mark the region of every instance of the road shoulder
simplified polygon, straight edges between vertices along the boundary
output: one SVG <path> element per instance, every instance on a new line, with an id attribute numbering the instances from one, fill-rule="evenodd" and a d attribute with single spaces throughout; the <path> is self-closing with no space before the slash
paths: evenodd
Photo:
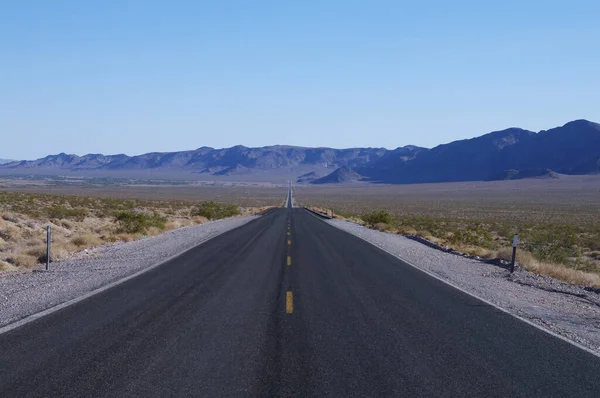
<path id="1" fill-rule="evenodd" d="M 582 287 L 579 295 L 570 288 L 568 293 L 552 286 L 561 283 L 550 278 L 539 277 L 521 269 L 512 275 L 504 269 L 493 265 L 448 253 L 445 253 L 399 235 L 372 230 L 351 222 L 336 220 L 328 220 L 329 224 L 354 235 L 380 248 L 420 269 L 469 293 L 485 300 L 509 313 L 524 319 L 541 328 L 587 348 L 597 355 L 600 355 L 600 298 L 597 293 L 585 291 Z"/>
<path id="2" fill-rule="evenodd" d="M 77 298 L 86 297 L 91 293 L 103 290 L 102 288 L 155 267 L 214 237 L 243 225 L 255 219 L 256 216 L 236 217 L 178 229 L 159 235 L 127 243 L 108 245 L 92 250 L 87 254 L 51 264 L 51 269 L 47 272 L 41 268 L 25 273 L 0 273 L 0 329 L 31 316 L 65 304 L 69 302 L 75 302 Z"/>

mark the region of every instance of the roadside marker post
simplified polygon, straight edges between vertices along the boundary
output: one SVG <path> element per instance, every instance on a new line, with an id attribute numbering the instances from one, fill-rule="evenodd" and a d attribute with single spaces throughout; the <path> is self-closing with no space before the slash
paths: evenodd
<path id="1" fill-rule="evenodd" d="M 45 268 L 47 272 L 49 269 L 50 260 L 51 246 L 51 228 L 48 224 L 47 228 L 46 233 L 47 231 L 47 242 L 46 261 L 46 266 Z"/>
<path id="2" fill-rule="evenodd" d="M 516 253 L 518 242 L 518 234 L 515 234 L 513 240 L 513 246 L 512 259 L 510 267 L 510 272 L 512 273 L 514 272 L 516 257 Z"/>

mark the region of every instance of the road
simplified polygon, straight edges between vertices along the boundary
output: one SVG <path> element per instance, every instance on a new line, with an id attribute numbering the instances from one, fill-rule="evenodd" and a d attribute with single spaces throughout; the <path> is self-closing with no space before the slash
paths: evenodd
<path id="1" fill-rule="evenodd" d="M 600 359 L 510 316 L 423 273 L 371 245 L 333 227 L 302 209 L 281 209 L 213 239 L 140 276 L 0 336 L 0 397 L 42 397 L 331 396 L 540 396 L 598 396 L 600 391 Z"/>

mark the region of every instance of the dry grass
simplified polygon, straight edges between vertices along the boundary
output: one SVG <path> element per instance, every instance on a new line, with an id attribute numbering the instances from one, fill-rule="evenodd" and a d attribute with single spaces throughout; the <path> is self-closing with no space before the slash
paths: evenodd
<path id="1" fill-rule="evenodd" d="M 5 272 L 14 271 L 18 269 L 17 267 L 11 264 L 4 261 L 0 261 L 0 272 Z"/>
<path id="2" fill-rule="evenodd" d="M 89 234 L 81 234 L 74 237 L 69 241 L 78 248 L 86 248 L 95 247 L 101 245 L 103 242 L 99 236 L 87 233 Z"/>
<path id="3" fill-rule="evenodd" d="M 520 249 L 517 253 L 517 262 L 527 270 L 536 274 L 543 275 L 547 275 L 555 278 L 564 281 L 574 284 L 593 287 L 600 287 L 600 274 L 587 272 L 582 271 L 566 267 L 562 265 L 541 261 L 535 258 L 534 254 Z M 509 261 L 512 259 L 512 248 L 503 248 L 496 253 L 497 257 Z"/>
<path id="4" fill-rule="evenodd" d="M 31 268 L 38 264 L 39 262 L 37 258 L 28 254 L 13 254 L 4 261 L 17 268 Z"/>

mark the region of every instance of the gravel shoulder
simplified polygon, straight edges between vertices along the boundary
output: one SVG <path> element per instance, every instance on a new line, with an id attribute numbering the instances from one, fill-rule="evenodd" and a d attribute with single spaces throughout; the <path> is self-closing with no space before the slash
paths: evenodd
<path id="1" fill-rule="evenodd" d="M 0 327 L 10 324 L 31 315 L 81 296 L 94 290 L 157 264 L 186 251 L 211 238 L 250 222 L 257 217 L 248 216 L 225 219 L 194 226 L 181 228 L 156 236 L 144 238 L 133 242 L 107 245 L 91 250 L 86 254 L 80 253 L 70 259 L 52 263 L 48 272 L 39 267 L 31 272 L 12 272 L 0 274 Z"/>
<path id="2" fill-rule="evenodd" d="M 600 354 L 600 294 L 581 287 L 572 285 L 547 277 L 533 274 L 518 267 L 512 275 L 506 270 L 494 265 L 450 253 L 446 253 L 400 235 L 372 230 L 352 222 L 336 220 L 327 220 L 331 225 L 361 238 L 393 254 L 402 259 L 494 304 L 566 338 L 576 342 Z"/>

